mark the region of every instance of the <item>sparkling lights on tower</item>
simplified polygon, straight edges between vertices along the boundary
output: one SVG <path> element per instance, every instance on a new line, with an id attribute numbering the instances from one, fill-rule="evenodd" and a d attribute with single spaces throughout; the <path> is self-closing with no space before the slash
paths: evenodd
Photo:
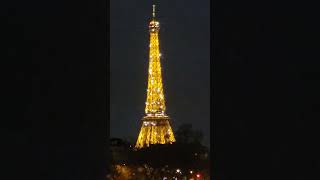
<path id="1" fill-rule="evenodd" d="M 150 41 L 149 58 L 148 81 L 147 97 L 146 102 L 145 111 L 145 115 L 142 120 L 142 125 L 136 144 L 136 148 L 142 148 L 147 147 L 151 144 L 166 144 L 170 143 L 175 142 L 174 134 L 170 125 L 170 119 L 165 113 L 166 108 L 165 103 L 165 99 L 163 89 L 162 77 L 161 70 L 161 61 L 160 63 L 161 55 L 159 49 L 159 39 L 158 35 L 160 27 L 159 23 L 155 17 L 155 5 L 153 5 L 153 17 L 149 25 Z"/>

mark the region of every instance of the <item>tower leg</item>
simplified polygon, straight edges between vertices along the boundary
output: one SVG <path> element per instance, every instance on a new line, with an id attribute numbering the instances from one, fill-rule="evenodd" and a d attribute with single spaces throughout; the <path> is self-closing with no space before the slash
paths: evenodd
<path id="1" fill-rule="evenodd" d="M 135 147 L 140 149 L 141 148 L 149 147 L 152 144 L 169 144 L 175 142 L 174 134 L 170 125 L 170 119 L 167 117 L 144 117 L 142 120 L 142 126 Z"/>

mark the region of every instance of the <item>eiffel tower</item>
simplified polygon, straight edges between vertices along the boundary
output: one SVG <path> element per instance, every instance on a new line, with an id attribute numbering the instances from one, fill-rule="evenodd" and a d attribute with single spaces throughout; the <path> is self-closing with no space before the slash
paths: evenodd
<path id="1" fill-rule="evenodd" d="M 152 144 L 170 144 L 176 141 L 172 129 L 170 125 L 170 119 L 165 113 L 166 108 L 163 87 L 161 71 L 161 63 L 160 61 L 161 55 L 159 51 L 159 37 L 158 37 L 160 26 L 159 22 L 155 19 L 155 5 L 153 5 L 153 17 L 149 25 L 150 41 L 149 58 L 148 81 L 147 97 L 146 102 L 145 111 L 145 115 L 142 119 L 142 126 L 135 147 L 139 149 L 142 148 L 148 147 Z"/>

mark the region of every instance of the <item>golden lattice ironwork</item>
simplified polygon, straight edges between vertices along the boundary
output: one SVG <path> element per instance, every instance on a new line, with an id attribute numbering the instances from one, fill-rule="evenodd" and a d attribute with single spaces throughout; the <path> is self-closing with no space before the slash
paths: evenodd
<path id="1" fill-rule="evenodd" d="M 160 26 L 159 22 L 155 18 L 155 7 L 153 4 L 153 18 L 149 25 L 150 40 L 149 57 L 148 80 L 147 96 L 145 110 L 146 116 L 142 120 L 142 126 L 136 144 L 136 148 L 140 148 L 147 147 L 151 144 L 166 144 L 175 142 L 174 134 L 170 125 L 170 118 L 166 115 L 165 111 L 166 109 L 161 70 L 161 61 L 160 63 L 161 55 L 159 49 L 159 32 Z"/>

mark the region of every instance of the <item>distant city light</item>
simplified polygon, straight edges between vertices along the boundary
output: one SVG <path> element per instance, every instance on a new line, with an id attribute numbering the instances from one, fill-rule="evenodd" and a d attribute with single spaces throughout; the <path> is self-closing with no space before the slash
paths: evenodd
<path id="1" fill-rule="evenodd" d="M 200 174 L 197 174 L 196 177 L 199 178 L 200 176 Z"/>
<path id="2" fill-rule="evenodd" d="M 194 172 L 191 170 L 190 173 L 191 174 Z"/>

